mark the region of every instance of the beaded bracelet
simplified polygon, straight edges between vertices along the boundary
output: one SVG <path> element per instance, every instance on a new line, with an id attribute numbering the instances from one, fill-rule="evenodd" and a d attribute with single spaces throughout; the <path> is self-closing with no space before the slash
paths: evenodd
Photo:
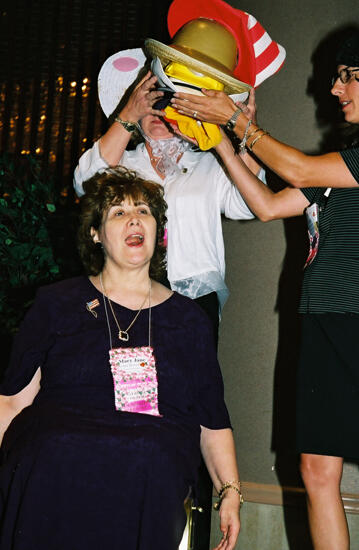
<path id="1" fill-rule="evenodd" d="M 215 510 L 219 510 L 223 499 L 224 497 L 224 493 L 229 489 L 235 490 L 238 494 L 240 498 L 240 508 L 244 502 L 243 496 L 240 489 L 240 481 L 232 480 L 234 481 L 229 481 L 224 483 L 221 487 L 218 493 L 218 501 L 214 503 L 213 507 Z"/>
<path id="2" fill-rule="evenodd" d="M 244 133 L 243 138 L 241 141 L 239 146 L 240 154 L 244 154 L 245 153 L 247 138 L 248 140 L 248 132 L 250 127 L 252 123 L 252 120 L 250 119 L 247 124 Z"/>

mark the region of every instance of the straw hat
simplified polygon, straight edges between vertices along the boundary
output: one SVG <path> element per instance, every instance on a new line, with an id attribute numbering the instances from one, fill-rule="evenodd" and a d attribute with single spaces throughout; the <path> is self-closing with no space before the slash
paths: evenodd
<path id="1" fill-rule="evenodd" d="M 210 77 L 223 84 L 223 90 L 236 101 L 244 100 L 252 86 L 256 87 L 282 67 L 285 57 L 285 49 L 270 38 L 268 34 L 256 19 L 247 13 L 232 7 L 222 0 L 174 0 L 170 6 L 168 14 L 168 29 L 173 42 L 170 46 L 148 38 L 145 42 L 146 51 L 153 57 L 152 70 L 158 76 L 163 77 L 163 71 L 158 68 L 154 70 L 154 61 L 158 57 L 163 67 L 169 62 L 181 64 L 198 74 Z M 105 115 L 109 116 L 113 113 L 128 87 L 134 82 L 147 60 L 142 48 L 119 51 L 107 59 L 101 69 L 98 78 L 98 87 L 100 103 Z"/>
<path id="2" fill-rule="evenodd" d="M 252 86 L 240 80 L 232 75 L 237 63 L 237 46 L 235 38 L 232 33 L 219 22 L 203 18 L 199 18 L 186 23 L 176 34 L 171 45 L 167 45 L 152 39 L 146 39 L 145 48 L 151 57 L 158 57 L 164 67 L 171 62 L 178 63 L 187 67 L 196 73 L 209 76 L 224 85 L 223 90 L 227 93 L 249 92 Z"/>

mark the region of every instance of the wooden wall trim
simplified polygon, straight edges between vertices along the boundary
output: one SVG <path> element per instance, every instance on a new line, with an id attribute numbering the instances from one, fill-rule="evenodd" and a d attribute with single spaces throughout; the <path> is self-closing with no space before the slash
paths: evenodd
<path id="1" fill-rule="evenodd" d="M 282 506 L 301 505 L 305 506 L 305 489 L 298 487 L 282 487 L 278 485 L 263 484 L 259 484 L 251 482 L 241 482 L 242 490 L 245 501 L 254 503 L 276 505 Z M 353 494 L 343 493 L 342 497 L 346 513 L 359 514 L 359 494 Z"/>

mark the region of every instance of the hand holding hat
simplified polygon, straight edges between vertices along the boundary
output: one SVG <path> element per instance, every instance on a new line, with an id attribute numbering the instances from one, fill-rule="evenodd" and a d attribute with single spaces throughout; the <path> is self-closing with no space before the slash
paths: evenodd
<path id="1" fill-rule="evenodd" d="M 130 122 L 138 123 L 144 116 L 149 114 L 153 115 L 164 116 L 164 112 L 153 108 L 154 104 L 163 96 L 163 92 L 156 89 L 155 85 L 157 80 L 156 76 L 152 76 L 150 70 L 143 79 L 138 83 L 125 106 L 121 111 L 121 117 Z"/>
<path id="2" fill-rule="evenodd" d="M 160 70 L 167 79 L 163 89 L 171 96 L 172 92 L 184 91 L 203 96 L 202 88 L 214 90 L 218 106 L 220 100 L 222 108 L 233 113 L 233 102 L 225 94 L 237 94 L 233 101 L 244 101 L 253 85 L 255 87 L 282 67 L 285 57 L 285 49 L 272 40 L 257 20 L 246 12 L 233 8 L 222 0 L 174 0 L 169 8 L 168 19 L 168 28 L 174 42 L 169 46 L 151 39 L 146 40 L 145 45 L 147 50 L 154 59 L 158 58 L 156 73 L 160 81 Z M 100 102 L 107 117 L 114 112 L 120 100 L 129 86 L 135 81 L 146 62 L 146 58 L 141 48 L 116 53 L 105 62 L 100 72 L 98 82 Z M 135 90 L 135 96 L 126 104 L 125 113 L 132 117 L 142 117 L 146 114 L 163 114 L 154 104 L 157 98 L 162 97 L 162 93 L 151 88 L 155 81 L 150 78 L 141 82 Z M 197 116 L 198 109 L 194 108 L 190 111 L 183 111 L 186 116 L 205 119 L 204 112 Z M 195 96 L 191 96 L 191 102 L 195 102 Z M 210 98 L 212 94 L 205 92 Z M 193 123 L 187 126 L 193 128 Z"/>
<path id="3" fill-rule="evenodd" d="M 213 123 L 213 112 L 199 114 L 199 108 L 205 109 L 207 104 L 204 99 L 197 101 L 196 96 L 203 96 L 203 89 L 211 90 L 217 101 L 216 107 L 225 111 L 228 115 L 223 123 L 227 122 L 236 109 L 233 102 L 225 94 L 242 93 L 240 97 L 232 97 L 233 101 L 244 101 L 252 87 L 258 85 L 281 68 L 285 58 L 285 49 L 272 40 L 264 29 L 253 16 L 232 7 L 222 0 L 174 0 L 169 8 L 168 17 L 168 30 L 174 41 L 168 46 L 152 39 L 145 40 L 145 47 L 153 58 L 152 69 L 158 77 L 160 82 L 167 78 L 166 87 L 184 93 L 181 97 L 188 101 L 187 105 L 172 100 L 172 107 L 183 107 L 179 114 Z M 223 120 L 219 115 L 217 120 Z M 195 128 L 193 124 L 188 127 Z"/>
<path id="4" fill-rule="evenodd" d="M 98 78 L 98 91 L 100 104 L 104 113 L 108 117 L 115 113 L 124 95 L 140 76 L 144 71 L 147 60 L 141 48 L 135 48 L 118 52 L 109 57 L 102 66 Z M 153 109 L 153 104 L 164 94 L 156 89 L 157 78 L 147 71 L 129 96 L 128 100 L 121 112 L 123 117 L 127 116 L 130 122 L 137 122 L 147 114 L 163 115 L 163 111 Z"/>
<path id="5" fill-rule="evenodd" d="M 253 88 L 250 93 L 248 103 L 234 102 L 232 98 L 224 93 L 211 90 L 202 89 L 204 95 L 200 96 L 195 96 L 191 94 L 180 93 L 176 93 L 171 101 L 171 105 L 181 114 L 191 116 L 195 111 L 197 120 L 206 121 L 213 124 L 224 126 L 238 108 L 240 107 L 245 115 L 256 124 L 256 114 L 255 93 Z"/>

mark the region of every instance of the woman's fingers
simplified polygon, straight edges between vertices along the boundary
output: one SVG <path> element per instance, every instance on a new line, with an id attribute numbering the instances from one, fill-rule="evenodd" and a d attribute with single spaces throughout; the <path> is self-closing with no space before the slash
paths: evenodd
<path id="1" fill-rule="evenodd" d="M 234 526 L 230 526 L 223 529 L 221 528 L 222 534 L 223 532 L 222 537 L 220 543 L 212 550 L 234 550 L 237 540 L 239 532 L 239 526 L 237 530 Z"/>
<path id="2" fill-rule="evenodd" d="M 176 93 L 171 100 L 172 106 L 180 112 L 180 113 L 200 119 L 202 113 L 206 110 L 206 106 L 205 101 L 208 99 L 202 96 L 198 96 L 191 94 L 180 93 Z"/>
<path id="3" fill-rule="evenodd" d="M 149 71 L 134 89 L 124 110 L 127 116 L 131 117 L 130 120 L 139 121 L 145 116 L 149 114 L 160 116 L 164 115 L 162 110 L 153 109 L 153 106 L 159 98 L 163 96 L 163 92 L 159 91 L 155 88 L 157 77 L 152 75 L 153 74 Z"/>
<path id="4" fill-rule="evenodd" d="M 224 550 L 226 549 L 227 541 L 227 534 L 223 532 L 222 537 L 219 543 L 213 550 Z"/>
<path id="5" fill-rule="evenodd" d="M 227 535 L 227 545 L 226 550 L 233 550 L 235 547 L 237 540 L 239 532 L 239 527 L 238 530 L 234 528 L 230 528 Z"/>
<path id="6" fill-rule="evenodd" d="M 151 71 L 148 71 L 145 76 L 141 79 L 134 89 L 134 91 L 142 87 L 142 86 L 148 88 L 154 85 L 157 80 L 157 77 L 153 75 L 152 75 Z"/>
<path id="7" fill-rule="evenodd" d="M 236 109 L 234 102 L 224 92 L 220 92 L 202 89 L 204 96 L 199 96 L 177 92 L 171 100 L 172 106 L 178 110 L 179 112 L 200 120 L 210 122 L 216 124 L 225 125 Z"/>
<path id="8" fill-rule="evenodd" d="M 255 124 L 256 122 L 256 117 L 257 111 L 255 99 L 255 91 L 253 87 L 250 92 L 247 104 L 248 114 L 248 118 L 250 118 Z"/>
<path id="9" fill-rule="evenodd" d="M 253 87 L 250 91 L 250 92 L 247 104 L 250 109 L 254 109 L 256 108 L 255 97 L 255 91 Z"/>

